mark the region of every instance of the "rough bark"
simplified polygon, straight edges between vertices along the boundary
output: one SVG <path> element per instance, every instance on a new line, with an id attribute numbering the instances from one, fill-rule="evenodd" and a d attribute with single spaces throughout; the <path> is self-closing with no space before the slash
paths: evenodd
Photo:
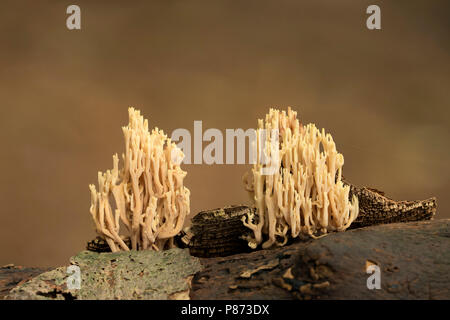
<path id="1" fill-rule="evenodd" d="M 189 248 L 192 255 L 200 257 L 214 257 L 249 252 L 247 242 L 241 238 L 251 235 L 251 230 L 244 226 L 241 220 L 248 212 L 256 210 L 254 207 L 242 206 L 233 206 L 200 212 L 193 218 L 190 229 L 182 233 L 178 240 L 180 246 Z M 383 192 L 370 188 L 358 188 L 346 182 L 351 187 L 350 198 L 354 195 L 358 196 L 360 211 L 358 216 L 349 229 L 381 224 L 429 220 L 436 214 L 436 198 L 431 198 L 426 200 L 408 201 L 395 201 L 385 196 Z"/>
<path id="2" fill-rule="evenodd" d="M 296 242 L 284 247 L 225 257 L 200 259 L 205 268 L 194 276 L 191 299 L 450 299 L 450 220 L 432 221 L 382 225 L 352 230 L 346 232 L 334 233 L 320 239 L 307 242 Z M 379 266 L 381 273 L 381 289 L 368 290 L 367 279 L 372 275 L 366 273 L 366 267 L 372 264 Z"/>
<path id="3" fill-rule="evenodd" d="M 367 227 L 331 234 L 317 240 L 296 241 L 286 246 L 217 258 L 199 258 L 203 269 L 195 274 L 190 292 L 190 299 L 450 299 L 450 220 L 433 220 L 430 221 L 389 224 Z M 40 270 L 12 267 L 0 268 L 0 292 L 7 292 L 14 283 L 29 279 L 30 274 Z M 366 273 L 366 267 L 373 264 L 379 266 L 381 273 L 381 289 L 368 290 L 366 281 L 371 275 Z M 54 279 L 46 279 L 46 293 L 63 299 L 64 287 L 55 286 Z M 97 265 L 91 271 L 103 273 L 101 267 Z M 90 297 L 97 299 L 105 297 L 98 293 Z M 134 261 L 129 267 L 139 266 L 139 262 Z M 176 268 L 176 266 L 163 263 L 164 267 Z M 148 274 L 139 281 L 144 280 L 152 275 Z M 11 297 L 18 293 L 16 288 Z M 78 298 L 75 294 L 70 298 Z M 114 286 L 120 286 L 117 281 Z M 42 274 L 38 279 L 43 279 Z"/>
<path id="4" fill-rule="evenodd" d="M 244 206 L 234 206 L 201 212 L 193 218 L 190 229 L 177 238 L 178 245 L 189 248 L 191 255 L 200 257 L 204 270 L 195 274 L 190 295 L 194 299 L 424 299 L 449 299 L 450 242 L 449 219 L 425 222 L 410 222 L 431 219 L 436 211 L 436 198 L 420 201 L 395 201 L 386 197 L 383 192 L 369 188 L 358 188 L 351 185 L 351 194 L 358 197 L 360 208 L 359 216 L 349 231 L 330 234 L 317 240 L 305 239 L 292 239 L 286 247 L 252 251 L 242 237 L 250 232 L 242 223 L 242 218 L 255 208 Z M 59 268 L 39 275 L 31 281 L 25 282 L 45 269 L 7 266 L 0 268 L 0 299 L 17 284 L 7 297 L 11 299 L 114 299 L 187 298 L 191 276 L 200 269 L 200 265 L 186 256 L 182 259 L 158 261 L 164 254 L 149 251 L 112 253 L 95 253 L 86 251 L 71 259 L 71 263 L 83 266 L 85 289 L 78 291 L 67 290 L 65 268 Z M 382 290 L 369 290 L 366 284 L 367 278 L 366 267 L 372 264 L 379 266 L 382 274 Z M 159 265 L 164 271 L 173 270 L 151 283 L 145 281 L 155 277 L 154 265 Z M 152 261 L 150 269 L 135 262 L 147 254 L 145 261 Z M 102 243 L 90 241 L 88 248 L 103 251 Z M 153 290 L 158 281 L 166 286 L 161 290 Z M 142 290 L 132 291 L 136 283 L 145 285 Z M 166 283 L 171 276 L 175 281 L 172 286 Z M 176 286 L 177 280 L 184 288 Z"/>
<path id="5" fill-rule="evenodd" d="M 242 240 L 242 236 L 249 234 L 250 230 L 242 224 L 242 218 L 251 211 L 256 209 L 242 205 L 240 206 L 231 206 L 212 210 L 202 211 L 192 218 L 189 230 L 182 232 L 180 237 L 176 237 L 180 246 L 189 248 L 192 255 L 200 257 L 210 257 L 225 256 L 238 253 L 251 252 L 246 241 Z"/>
<path id="6" fill-rule="evenodd" d="M 405 201 L 397 201 L 389 198 L 381 191 L 368 187 L 359 188 L 349 184 L 351 188 L 350 197 L 354 194 L 358 197 L 360 211 L 358 217 L 349 228 L 356 228 L 373 225 L 401 222 L 407 222 L 429 220 L 436 214 L 436 198 L 433 197 L 425 200 Z"/>

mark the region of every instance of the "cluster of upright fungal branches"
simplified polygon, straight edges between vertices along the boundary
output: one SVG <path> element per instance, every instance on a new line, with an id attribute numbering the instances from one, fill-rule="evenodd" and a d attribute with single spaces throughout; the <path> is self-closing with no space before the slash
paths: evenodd
<path id="1" fill-rule="evenodd" d="M 296 118 L 297 114 L 289 108 L 288 112 L 271 109 L 265 120 L 259 119 L 256 137 L 257 152 L 258 156 L 251 172 L 244 175 L 244 182 L 255 204 L 256 212 L 243 218 L 244 225 L 251 229 L 254 236 L 248 239 L 250 247 L 256 247 L 264 241 L 263 248 L 267 248 L 275 244 L 282 246 L 287 242 L 289 236 L 294 238 L 304 233 L 313 237 L 332 231 L 343 231 L 355 220 L 358 214 L 358 199 L 354 196 L 349 200 L 350 188 L 342 183 L 342 169 L 344 162 L 344 156 L 337 152 L 335 144 L 331 135 L 317 129 L 313 123 L 303 127 Z M 276 169 L 272 172 L 266 169 L 270 167 Z M 275 138 L 278 143 L 274 144 Z"/>
<path id="2" fill-rule="evenodd" d="M 138 110 L 129 107 L 129 125 L 122 128 L 125 140 L 125 152 L 123 156 L 123 167 L 119 170 L 119 159 L 116 153 L 113 157 L 113 169 L 98 173 L 98 192 L 93 184 L 89 186 L 91 193 L 91 204 L 90 211 L 95 224 L 97 233 L 105 239 L 113 252 L 132 249 L 137 250 L 149 249 L 158 250 L 173 246 L 173 237 L 180 232 L 190 211 L 189 200 L 190 192 L 183 184 L 183 180 L 187 173 L 180 168 L 180 160 L 183 155 L 180 149 L 165 135 L 163 131 L 156 128 L 150 133 L 148 127 L 148 121 L 143 118 Z M 131 237 L 131 248 L 123 241 L 126 236 Z"/>

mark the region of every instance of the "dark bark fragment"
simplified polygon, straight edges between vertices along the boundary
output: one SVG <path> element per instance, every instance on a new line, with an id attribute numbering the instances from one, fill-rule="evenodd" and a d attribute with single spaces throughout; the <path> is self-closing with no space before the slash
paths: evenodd
<path id="1" fill-rule="evenodd" d="M 426 200 L 408 201 L 395 201 L 385 196 L 383 192 L 370 188 L 358 188 L 350 184 L 351 188 L 350 196 L 356 195 L 359 201 L 360 212 L 357 218 L 352 224 L 350 228 L 356 228 L 373 225 L 400 222 L 406 222 L 426 220 L 430 220 L 436 213 L 436 198 L 430 198 Z"/>

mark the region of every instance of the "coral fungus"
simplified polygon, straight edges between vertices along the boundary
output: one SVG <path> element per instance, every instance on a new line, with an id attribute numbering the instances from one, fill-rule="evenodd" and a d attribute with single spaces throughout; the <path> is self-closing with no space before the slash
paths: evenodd
<path id="1" fill-rule="evenodd" d="M 91 193 L 91 205 L 90 209 L 98 234 L 105 239 L 113 252 L 133 249 L 137 250 L 148 249 L 160 250 L 173 245 L 173 237 L 179 233 L 183 227 L 186 217 L 190 211 L 189 203 L 190 192 L 183 184 L 183 180 L 187 173 L 180 168 L 178 159 L 183 156 L 181 150 L 165 135 L 163 131 L 156 128 L 150 133 L 148 129 L 148 121 L 143 118 L 138 110 L 129 107 L 129 125 L 122 128 L 125 140 L 125 152 L 122 156 L 124 162 L 123 167 L 119 170 L 119 159 L 116 153 L 113 157 L 113 169 L 98 173 L 98 192 L 93 184 L 89 186 Z M 131 236 L 131 249 L 124 241 L 125 236 Z M 120 234 L 123 229 L 127 230 L 125 234 Z"/>
<path id="2" fill-rule="evenodd" d="M 287 113 L 271 109 L 264 122 L 261 118 L 258 122 L 257 137 L 258 154 L 262 154 L 270 161 L 262 163 L 262 157 L 258 156 L 251 172 L 244 175 L 244 182 L 254 201 L 257 210 L 255 214 L 250 213 L 243 218 L 244 225 L 252 230 L 254 237 L 248 238 L 250 247 L 257 247 L 264 239 L 263 248 L 269 247 L 274 244 L 283 245 L 287 242 L 289 235 L 294 238 L 304 233 L 313 237 L 332 231 L 343 231 L 355 220 L 358 214 L 358 199 L 354 196 L 349 200 L 350 187 L 343 184 L 342 177 L 343 155 L 337 152 L 335 144 L 331 135 L 317 129 L 313 123 L 303 127 L 296 118 L 297 114 L 289 108 Z M 263 170 L 270 167 L 276 169 L 269 174 L 264 174 Z"/>

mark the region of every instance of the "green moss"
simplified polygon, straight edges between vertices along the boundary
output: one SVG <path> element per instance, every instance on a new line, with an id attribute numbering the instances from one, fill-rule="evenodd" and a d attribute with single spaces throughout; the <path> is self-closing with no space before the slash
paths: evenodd
<path id="1" fill-rule="evenodd" d="M 66 273 L 67 268 L 63 267 L 44 273 L 13 289 L 8 296 L 9 299 L 135 299 L 169 299 L 171 294 L 188 291 L 188 277 L 201 270 L 201 266 L 198 259 L 189 255 L 189 251 L 176 248 L 160 252 L 148 250 L 111 253 L 98 253 L 87 251 L 83 251 L 70 259 L 70 264 L 80 266 L 81 282 L 81 288 L 77 290 L 68 290 L 67 285 L 67 280 L 70 275 Z"/>

